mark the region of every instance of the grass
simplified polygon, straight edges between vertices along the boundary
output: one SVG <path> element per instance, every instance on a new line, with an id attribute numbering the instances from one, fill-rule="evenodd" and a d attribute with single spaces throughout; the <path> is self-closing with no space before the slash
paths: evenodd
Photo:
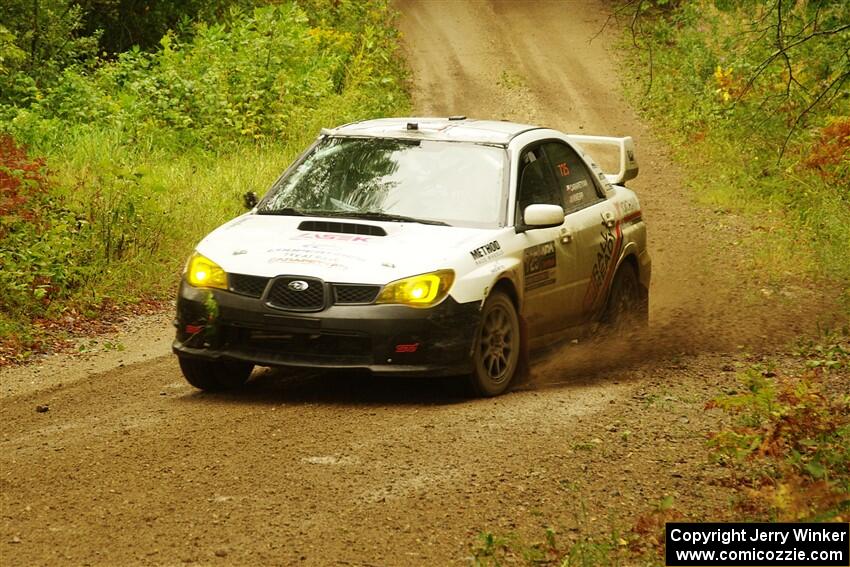
<path id="1" fill-rule="evenodd" d="M 550 527 L 545 529 L 538 539 L 530 542 L 515 533 L 497 534 L 488 531 L 480 533 L 472 549 L 473 563 L 476 567 L 498 567 L 504 565 L 550 565 L 562 567 L 587 567 L 643 564 L 647 565 L 660 564 L 647 554 L 633 552 L 624 536 L 629 536 L 613 529 L 607 534 L 595 536 L 581 535 L 576 539 L 565 537 Z"/>
<path id="2" fill-rule="evenodd" d="M 822 331 L 819 335 L 799 340 L 783 355 L 748 364 L 737 375 L 738 384 L 727 388 L 707 404 L 706 411 L 717 412 L 721 426 L 703 443 L 706 466 L 726 470 L 724 483 L 734 490 L 732 501 L 721 509 L 681 512 L 670 494 L 634 518 L 610 517 L 608 532 L 595 535 L 580 533 L 578 539 L 567 538 L 548 527 L 535 539 L 512 533 L 481 532 L 471 547 L 475 565 L 492 566 L 512 564 L 574 566 L 609 565 L 664 565 L 665 523 L 672 521 L 798 522 L 845 522 L 850 517 L 850 396 L 850 328 Z M 578 502 L 578 526 L 590 526 L 580 496 L 571 493 L 568 497 Z M 558 520 L 549 518 L 549 525 L 558 525 Z"/>
<path id="3" fill-rule="evenodd" d="M 116 227 L 109 224 L 132 223 L 127 217 L 109 217 L 109 212 L 130 204 L 146 213 L 139 230 L 128 235 L 134 248 L 129 256 L 113 262 L 104 251 L 106 267 L 116 263 L 121 264 L 102 280 L 102 291 L 111 293 L 124 288 L 136 296 L 143 290 L 162 292 L 174 282 L 161 283 L 162 275 L 174 276 L 200 237 L 216 226 L 242 212 L 242 195 L 247 191 L 264 192 L 308 141 L 300 140 L 276 146 L 241 146 L 222 153 L 195 150 L 177 154 L 162 150 L 146 153 L 139 153 L 109 139 L 109 133 L 92 132 L 73 142 L 53 171 L 53 178 L 67 204 L 75 210 L 89 209 L 92 218 L 106 218 L 108 222 L 99 227 L 101 246 L 107 241 L 106 230 L 111 228 L 115 234 L 127 233 L 129 227 Z M 165 264 L 153 262 L 164 258 Z"/>
<path id="4" fill-rule="evenodd" d="M 92 67 L 69 67 L 55 83 L 38 89 L 25 106 L 0 105 L 0 184 L 5 190 L 0 202 L 0 362 L 37 348 L 46 327 L 62 334 L 52 321 L 73 317 L 101 317 L 109 308 L 171 297 L 184 261 L 198 241 L 214 227 L 242 212 L 242 195 L 249 190 L 262 194 L 293 159 L 310 144 L 322 128 L 378 116 L 407 114 L 410 106 L 392 8 L 384 0 L 366 4 L 317 0 L 291 0 L 249 11 L 230 10 L 226 24 L 197 24 L 192 34 L 165 34 L 159 49 L 149 53 L 133 50 Z"/>
<path id="5" fill-rule="evenodd" d="M 714 433 L 709 443 L 711 460 L 732 471 L 732 481 L 741 495 L 736 505 L 736 512 L 754 521 L 845 521 L 850 512 L 850 398 L 846 387 L 850 380 L 850 329 L 845 328 L 837 331 L 826 332 L 816 340 L 801 340 L 792 353 L 801 368 L 772 362 L 754 364 L 740 374 L 741 390 L 718 396 L 709 406 L 726 412 L 735 417 L 734 425 Z"/>
<path id="6" fill-rule="evenodd" d="M 757 35 L 753 29 L 777 24 L 768 5 L 756 6 L 743 2 L 716 3 L 700 0 L 686 3 L 649 2 L 638 5 L 636 47 L 629 36 L 622 44 L 633 72 L 625 76 L 624 85 L 634 103 L 667 140 L 696 200 L 720 213 L 743 215 L 753 229 L 738 242 L 748 253 L 747 271 L 762 283 L 780 285 L 792 278 L 811 281 L 824 276 L 840 283 L 850 313 L 850 170 L 850 94 L 832 91 L 810 113 L 802 114 L 818 93 L 850 66 L 844 51 L 849 32 L 815 37 L 789 53 L 799 84 L 789 80 L 783 58 L 774 59 L 756 78 L 756 69 L 775 49 L 774 36 Z M 816 3 L 783 3 L 787 19 L 779 21 L 785 34 L 808 33 L 803 26 L 815 16 Z M 850 7 L 840 3 L 824 7 L 822 23 L 846 21 Z M 652 78 L 650 83 L 647 54 L 652 49 Z"/>

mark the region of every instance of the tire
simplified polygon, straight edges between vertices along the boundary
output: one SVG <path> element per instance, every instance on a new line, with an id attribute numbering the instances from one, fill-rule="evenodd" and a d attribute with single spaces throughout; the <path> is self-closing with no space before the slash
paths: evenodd
<path id="1" fill-rule="evenodd" d="M 185 379 L 196 388 L 207 391 L 220 391 L 240 388 L 247 382 L 253 369 L 253 364 L 239 361 L 209 360 L 178 356 L 180 367 Z"/>
<path id="2" fill-rule="evenodd" d="M 482 312 L 481 322 L 477 331 L 473 354 L 474 369 L 470 377 L 470 387 L 475 395 L 485 397 L 497 396 L 507 390 L 515 376 L 520 365 L 520 355 L 521 343 L 519 319 L 514 304 L 504 292 L 493 291 L 485 302 Z"/>
<path id="3" fill-rule="evenodd" d="M 629 262 L 623 262 L 615 275 L 602 321 L 612 332 L 617 333 L 637 331 L 647 326 L 648 319 L 648 307 L 647 294 L 640 284 L 634 268 Z"/>

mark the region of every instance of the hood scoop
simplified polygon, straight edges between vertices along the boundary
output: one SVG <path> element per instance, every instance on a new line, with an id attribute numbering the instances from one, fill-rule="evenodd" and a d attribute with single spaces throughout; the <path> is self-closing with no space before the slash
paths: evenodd
<path id="1" fill-rule="evenodd" d="M 386 236 L 387 234 L 383 227 L 365 224 L 339 222 L 333 221 L 322 221 L 308 220 L 300 223 L 298 229 L 304 231 L 314 231 L 332 233 L 341 233 L 372 236 Z"/>

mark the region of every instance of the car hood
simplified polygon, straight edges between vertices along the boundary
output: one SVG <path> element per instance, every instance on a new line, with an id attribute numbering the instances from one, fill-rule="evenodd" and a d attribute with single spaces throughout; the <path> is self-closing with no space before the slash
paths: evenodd
<path id="1" fill-rule="evenodd" d="M 383 284 L 396 279 L 456 265 L 458 257 L 493 239 L 494 229 L 464 228 L 416 223 L 366 221 L 356 219 L 249 214 L 236 218 L 210 233 L 198 246 L 198 251 L 218 264 L 227 272 L 271 277 L 279 275 L 298 275 L 316 277 L 327 281 Z M 330 223 L 343 232 L 300 229 L 305 220 Z M 353 232 L 382 232 L 387 235 L 359 234 Z"/>

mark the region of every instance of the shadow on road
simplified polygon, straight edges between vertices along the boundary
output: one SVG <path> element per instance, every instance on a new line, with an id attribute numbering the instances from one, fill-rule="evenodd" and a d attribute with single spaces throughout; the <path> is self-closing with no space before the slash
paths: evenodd
<path id="1" fill-rule="evenodd" d="M 240 390 L 220 393 L 196 392 L 181 399 L 190 402 L 205 402 L 212 399 L 221 402 L 275 404 L 287 403 L 300 404 L 314 403 L 345 406 L 375 406 L 398 405 L 402 406 L 447 405 L 461 403 L 471 400 L 465 389 L 465 380 L 463 376 L 442 378 L 434 377 L 415 378 L 374 376 L 365 371 L 316 371 L 270 368 L 257 368 L 247 386 Z"/>
<path id="2" fill-rule="evenodd" d="M 238 404 L 317 404 L 358 407 L 381 406 L 418 406 L 449 405 L 481 402 L 468 393 L 465 376 L 447 377 L 390 377 L 373 375 L 366 371 L 324 371 L 277 368 L 257 368 L 247 386 L 239 390 L 215 393 L 195 391 L 180 400 L 191 403 L 207 403 L 211 401 Z M 613 381 L 630 380 L 631 370 L 638 362 L 635 358 L 605 351 L 598 345 L 572 345 L 548 349 L 533 355 L 531 376 L 517 381 L 512 388 L 512 392 L 605 386 Z M 499 399 L 504 400 L 512 394 L 508 393 Z"/>

